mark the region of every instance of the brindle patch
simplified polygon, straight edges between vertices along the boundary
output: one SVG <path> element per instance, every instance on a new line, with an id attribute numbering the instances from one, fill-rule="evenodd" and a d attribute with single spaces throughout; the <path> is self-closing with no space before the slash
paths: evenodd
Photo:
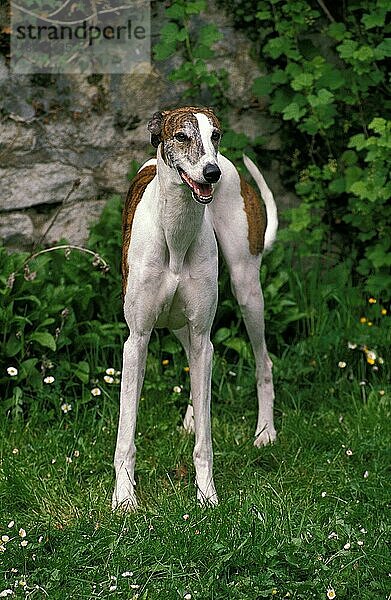
<path id="1" fill-rule="evenodd" d="M 258 195 L 252 186 L 247 182 L 243 176 L 240 176 L 241 195 L 244 201 L 244 209 L 246 213 L 248 225 L 248 232 L 249 250 L 252 255 L 258 255 L 263 251 L 264 243 L 264 239 L 267 223 L 267 219 L 265 207 L 262 199 Z"/>
<path id="2" fill-rule="evenodd" d="M 181 147 L 186 149 L 186 158 L 192 164 L 196 164 L 201 156 L 205 153 L 195 113 L 203 113 L 209 118 L 215 128 L 220 131 L 220 123 L 212 110 L 206 108 L 196 107 L 182 107 L 176 109 L 154 114 L 149 123 L 148 127 L 152 135 L 151 140 L 154 146 L 163 141 L 162 148 L 162 155 L 169 166 L 175 166 L 175 160 L 176 150 L 179 144 L 174 137 L 175 133 L 182 131 L 187 135 L 188 140 L 180 143 Z M 217 152 L 218 142 L 213 142 Z"/>
<path id="3" fill-rule="evenodd" d="M 163 111 L 162 135 L 162 139 L 168 139 L 173 136 L 175 132 L 179 130 L 183 126 L 185 122 L 189 121 L 198 127 L 198 122 L 194 115 L 197 113 L 203 113 L 209 118 L 216 129 L 220 130 L 220 123 L 212 110 L 206 108 L 196 107 L 183 107 L 168 111 Z"/>
<path id="4" fill-rule="evenodd" d="M 148 184 L 152 181 L 156 174 L 156 165 L 149 165 L 142 169 L 134 178 L 131 182 L 126 198 L 123 211 L 122 220 L 122 291 L 123 299 L 125 296 L 129 269 L 128 260 L 128 251 L 130 243 L 132 226 L 136 209 L 141 199 Z"/>

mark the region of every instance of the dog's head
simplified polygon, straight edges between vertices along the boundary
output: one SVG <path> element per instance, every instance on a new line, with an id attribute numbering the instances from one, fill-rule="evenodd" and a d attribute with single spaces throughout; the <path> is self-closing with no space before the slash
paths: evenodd
<path id="1" fill-rule="evenodd" d="M 178 174 L 180 182 L 184 183 L 191 190 L 193 198 L 201 204 L 208 204 L 213 198 L 213 184 L 217 183 L 220 178 L 221 174 L 217 159 L 218 148 L 221 136 L 221 128 L 218 120 L 211 109 L 192 107 L 185 107 L 176 109 L 155 113 L 147 125 L 151 135 L 151 143 L 157 148 L 161 143 L 161 154 L 166 164 Z"/>

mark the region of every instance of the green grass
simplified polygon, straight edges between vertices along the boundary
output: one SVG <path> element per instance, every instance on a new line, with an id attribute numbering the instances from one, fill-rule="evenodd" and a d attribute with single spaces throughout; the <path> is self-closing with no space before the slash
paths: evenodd
<path id="1" fill-rule="evenodd" d="M 46 404 L 38 405 L 22 420 L 1 419 L 0 536 L 9 536 L 0 555 L 1 590 L 12 589 L 17 597 L 61 599 L 125 598 L 172 599 L 190 597 L 200 599 L 327 598 L 327 591 L 333 589 L 338 599 L 383 600 L 389 598 L 391 578 L 386 545 L 388 526 L 386 507 L 390 494 L 389 477 L 390 409 L 389 358 L 375 371 L 361 349 L 350 350 L 346 344 L 364 334 L 369 348 L 385 345 L 388 316 L 368 328 L 340 301 L 328 311 L 325 299 L 314 309 L 300 339 L 283 349 L 274 358 L 278 439 L 276 445 L 259 450 L 252 446 L 256 415 L 255 385 L 252 361 L 239 357 L 229 348 L 216 354 L 213 385 L 213 428 L 216 484 L 221 502 L 215 509 L 203 509 L 196 505 L 192 459 L 193 438 L 183 433 L 180 424 L 185 410 L 188 385 L 184 357 L 174 352 L 165 368 L 161 363 L 164 351 L 153 341 L 138 421 L 136 477 L 140 510 L 126 516 L 110 513 L 110 502 L 113 485 L 112 461 L 117 425 L 118 386 L 100 383 L 103 395 L 79 403 L 76 391 L 72 397 L 53 398 Z M 63 415 L 59 407 L 64 400 L 72 403 L 72 411 Z M 45 394 L 60 395 L 55 385 L 45 387 Z M 184 389 L 180 395 L 171 390 L 180 383 Z M 107 357 L 107 367 L 121 368 L 115 364 Z M 346 368 L 338 367 L 338 361 L 346 361 Z M 20 528 L 26 531 L 25 539 L 19 535 Z"/>

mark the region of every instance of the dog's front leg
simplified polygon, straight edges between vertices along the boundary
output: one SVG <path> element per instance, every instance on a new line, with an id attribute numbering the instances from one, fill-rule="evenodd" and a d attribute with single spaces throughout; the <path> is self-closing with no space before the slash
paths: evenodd
<path id="1" fill-rule="evenodd" d="M 117 440 L 114 462 L 116 474 L 116 482 L 112 500 L 112 506 L 113 510 L 120 507 L 125 510 L 131 510 L 137 508 L 137 502 L 134 489 L 135 484 L 134 473 L 136 450 L 135 443 L 135 434 L 138 404 L 144 377 L 149 335 L 131 332 L 124 346 L 122 376 L 120 398 L 120 411 Z"/>
<path id="2" fill-rule="evenodd" d="M 211 418 L 210 414 L 211 394 L 211 380 L 213 349 L 209 334 L 198 334 L 193 329 L 190 333 L 190 346 L 189 353 L 191 388 L 192 399 L 194 411 L 195 443 L 193 458 L 196 472 L 197 500 L 204 505 L 215 505 L 218 501 L 213 479 L 213 456 L 211 432 Z"/>

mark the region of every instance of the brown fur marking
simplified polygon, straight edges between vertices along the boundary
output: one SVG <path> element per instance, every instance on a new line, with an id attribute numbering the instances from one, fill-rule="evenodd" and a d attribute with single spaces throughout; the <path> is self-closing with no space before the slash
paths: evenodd
<path id="1" fill-rule="evenodd" d="M 162 137 L 165 139 L 172 137 L 173 133 L 179 129 L 186 121 L 193 120 L 196 125 L 197 121 L 193 115 L 197 113 L 203 113 L 209 118 L 217 129 L 220 129 L 220 123 L 212 110 L 200 107 L 182 107 L 173 110 L 163 111 L 164 121 L 163 120 Z"/>
<path id="2" fill-rule="evenodd" d="M 246 181 L 244 177 L 240 176 L 241 195 L 244 201 L 244 209 L 246 213 L 248 224 L 248 237 L 250 253 L 253 255 L 258 255 L 263 251 L 264 243 L 264 238 L 267 222 L 265 207 L 262 199 L 258 195 L 252 186 Z"/>
<path id="3" fill-rule="evenodd" d="M 135 212 L 140 201 L 148 184 L 152 181 L 156 174 L 156 165 L 149 165 L 142 169 L 134 178 L 131 182 L 126 198 L 123 211 L 122 220 L 122 289 L 123 299 L 125 296 L 129 269 L 128 260 L 128 251 L 131 238 L 131 231 Z"/>

